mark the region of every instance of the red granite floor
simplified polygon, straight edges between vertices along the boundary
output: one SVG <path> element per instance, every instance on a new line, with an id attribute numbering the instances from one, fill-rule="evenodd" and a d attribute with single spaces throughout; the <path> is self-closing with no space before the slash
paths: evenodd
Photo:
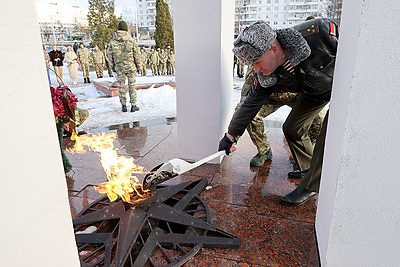
<path id="1" fill-rule="evenodd" d="M 221 164 L 207 164 L 166 182 L 166 184 L 176 184 L 186 181 L 207 178 L 211 188 L 200 193 L 210 207 L 212 214 L 212 225 L 241 239 L 242 243 L 238 249 L 203 248 L 183 266 L 319 266 L 314 226 L 316 207 L 314 200 L 299 207 L 282 206 L 279 202 L 279 198 L 293 190 L 299 182 L 286 177 L 287 172 L 293 169 L 288 150 L 285 144 L 280 125 L 266 128 L 273 151 L 273 159 L 260 168 L 249 167 L 249 160 L 257 153 L 246 132 L 238 144 L 238 151 L 224 158 Z M 149 170 L 161 163 L 177 157 L 177 142 L 176 123 L 155 120 L 110 127 L 107 132 L 117 133 L 116 146 L 120 148 L 120 153 L 133 156 L 136 163 Z M 83 154 L 67 154 L 74 168 L 67 179 L 72 218 L 76 216 L 80 211 L 101 196 L 91 185 L 106 181 L 106 176 L 101 166 L 98 154 L 94 152 Z"/>

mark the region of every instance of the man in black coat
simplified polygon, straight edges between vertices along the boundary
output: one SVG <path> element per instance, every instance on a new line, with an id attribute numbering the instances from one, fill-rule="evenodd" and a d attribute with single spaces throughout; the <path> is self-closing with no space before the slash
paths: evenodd
<path id="1" fill-rule="evenodd" d="M 325 118 L 322 128 L 314 148 L 307 133 L 313 120 L 326 105 L 330 99 L 337 48 L 339 24 L 335 19 L 313 19 L 291 28 L 274 31 L 265 21 L 259 21 L 244 29 L 234 42 L 233 53 L 246 64 L 252 64 L 256 73 L 255 84 L 241 107 L 235 112 L 229 126 L 228 131 L 220 141 L 219 150 L 225 150 L 228 154 L 236 150 L 235 144 L 253 118 L 270 95 L 274 92 L 296 92 L 302 94 L 292 109 L 283 126 L 283 130 L 294 159 L 300 168 L 300 172 L 288 172 L 289 177 L 303 178 L 299 187 L 289 194 L 281 198 L 282 204 L 293 205 L 301 205 L 308 201 L 317 198 L 322 167 L 322 163 L 328 114 Z"/>
<path id="2" fill-rule="evenodd" d="M 63 75 L 63 63 L 64 57 L 63 53 L 59 50 L 58 51 L 57 45 L 53 45 L 52 47 L 52 51 L 49 52 L 50 62 L 51 60 L 54 69 L 59 86 L 63 85 L 62 79 Z"/>

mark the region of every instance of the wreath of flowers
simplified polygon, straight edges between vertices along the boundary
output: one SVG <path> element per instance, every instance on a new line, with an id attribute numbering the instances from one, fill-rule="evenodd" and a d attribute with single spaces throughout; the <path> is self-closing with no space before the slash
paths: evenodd
<path id="1" fill-rule="evenodd" d="M 76 102 L 77 104 L 78 100 L 76 97 L 67 86 L 60 86 L 56 88 L 50 86 L 54 115 L 56 119 L 59 118 L 67 117 L 71 118 L 71 114 L 76 106 Z"/>

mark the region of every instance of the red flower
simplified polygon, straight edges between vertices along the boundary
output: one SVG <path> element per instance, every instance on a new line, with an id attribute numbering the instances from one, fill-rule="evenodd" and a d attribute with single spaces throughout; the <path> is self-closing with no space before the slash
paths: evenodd
<path id="1" fill-rule="evenodd" d="M 51 95 L 52 99 L 54 114 L 55 118 L 62 116 L 69 116 L 68 112 L 65 110 L 68 109 L 72 112 L 76 106 L 76 104 L 78 101 L 74 94 L 73 94 L 67 86 L 60 86 L 56 88 L 50 86 Z"/>

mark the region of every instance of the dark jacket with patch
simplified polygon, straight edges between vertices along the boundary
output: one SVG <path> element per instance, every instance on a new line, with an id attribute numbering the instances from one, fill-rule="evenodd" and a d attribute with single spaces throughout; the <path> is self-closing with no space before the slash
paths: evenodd
<path id="1" fill-rule="evenodd" d="M 277 80 L 275 84 L 267 88 L 262 87 L 257 81 L 239 110 L 236 111 L 230 123 L 228 132 L 235 137 L 241 136 L 249 123 L 258 112 L 269 96 L 274 92 L 293 92 L 302 93 L 313 100 L 322 102 L 329 101 L 331 94 L 338 39 L 338 21 L 331 19 L 313 19 L 305 22 L 294 27 L 293 28 L 299 31 L 305 39 L 311 50 L 311 55 L 294 67 L 295 73 L 290 73 L 281 66 L 276 69 L 275 73 Z M 277 32 L 279 42 L 279 29 Z"/>
<path id="2" fill-rule="evenodd" d="M 56 51 L 53 50 L 49 52 L 50 61 L 51 61 L 53 66 L 63 66 L 64 55 L 63 54 L 60 50 L 56 50 Z M 57 59 L 59 60 L 56 60 Z"/>

